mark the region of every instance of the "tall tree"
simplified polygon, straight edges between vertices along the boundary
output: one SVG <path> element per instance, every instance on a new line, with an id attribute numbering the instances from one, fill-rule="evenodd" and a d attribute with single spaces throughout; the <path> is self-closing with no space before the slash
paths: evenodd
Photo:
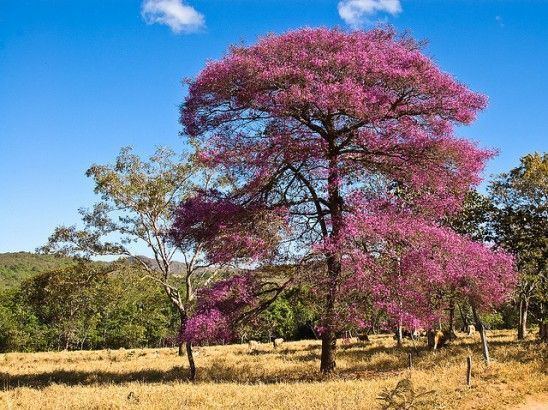
<path id="1" fill-rule="evenodd" d="M 336 332 L 350 316 L 351 308 L 345 293 L 347 279 L 355 276 L 354 266 L 345 267 L 343 244 L 345 236 L 354 231 L 354 216 L 387 206 L 435 224 L 438 219 L 458 209 L 466 192 L 477 183 L 485 161 L 493 154 L 453 135 L 453 124 L 469 124 L 486 104 L 486 98 L 471 91 L 442 71 L 422 53 L 418 43 L 407 37 L 398 37 L 390 30 L 357 31 L 350 33 L 327 29 L 302 29 L 279 36 L 268 36 L 251 47 L 233 47 L 223 59 L 208 64 L 195 80 L 189 81 L 189 93 L 180 111 L 183 131 L 198 148 L 198 158 L 206 165 L 218 171 L 231 183 L 229 189 L 209 193 L 211 203 L 226 203 L 226 210 L 239 210 L 238 215 L 280 215 L 289 228 L 279 235 L 280 240 L 266 241 L 246 222 L 254 218 L 233 218 L 229 227 L 241 227 L 244 233 L 227 237 L 222 248 L 211 241 L 207 249 L 213 259 L 221 250 L 228 257 L 230 239 L 239 244 L 238 249 L 246 248 L 248 257 L 270 245 L 277 250 L 271 254 L 279 258 L 314 261 L 319 267 L 312 276 L 317 294 L 324 301 L 319 328 L 322 340 L 321 371 L 330 373 L 335 367 Z"/>
<path id="2" fill-rule="evenodd" d="M 548 341 L 547 327 L 548 313 L 548 287 L 546 261 L 548 257 L 548 237 L 547 232 L 548 222 L 548 154 L 533 153 L 522 157 L 519 166 L 506 173 L 502 173 L 493 180 L 489 187 L 490 197 L 496 207 L 493 223 L 496 243 L 516 256 L 520 278 L 517 293 L 519 312 L 518 339 L 523 339 L 527 334 L 527 319 L 531 301 L 538 305 L 541 340 Z"/>
<path id="3" fill-rule="evenodd" d="M 81 209 L 83 228 L 58 226 L 41 251 L 53 252 L 84 257 L 111 255 L 133 257 L 142 267 L 149 277 L 161 283 L 169 300 L 179 312 L 182 333 L 194 301 L 196 281 L 201 281 L 204 270 L 209 264 L 203 262 L 200 242 L 174 244 L 168 236 L 175 207 L 194 191 L 197 174 L 196 169 L 188 159 L 175 154 L 171 149 L 159 148 L 147 161 L 134 154 L 130 148 L 123 148 L 113 165 L 92 165 L 85 174 L 94 180 L 95 192 L 102 198 L 90 209 Z M 145 244 L 153 255 L 153 263 L 133 253 L 135 243 Z M 178 250 L 182 252 L 185 269 L 182 275 L 175 276 L 172 261 Z M 195 376 L 195 369 L 190 342 L 185 346 L 193 379 Z M 179 354 L 183 354 L 183 344 L 179 345 Z"/>

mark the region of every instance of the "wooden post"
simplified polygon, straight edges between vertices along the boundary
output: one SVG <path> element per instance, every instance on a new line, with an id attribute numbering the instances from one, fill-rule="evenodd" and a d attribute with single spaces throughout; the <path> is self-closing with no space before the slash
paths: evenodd
<path id="1" fill-rule="evenodd" d="M 482 351 L 485 362 L 488 367 L 490 364 L 490 356 L 489 352 L 485 327 L 482 322 L 481 326 L 481 330 L 480 337 L 482 345 Z"/>
<path id="2" fill-rule="evenodd" d="M 482 346 L 482 351 L 485 362 L 488 367 L 490 363 L 490 358 L 487 339 L 485 327 L 474 305 L 472 305 L 472 310 L 473 314 L 476 324 L 476 328 L 480 333 L 480 338 Z"/>
<path id="3" fill-rule="evenodd" d="M 467 386 L 470 387 L 471 385 L 471 376 L 472 364 L 472 360 L 471 356 L 468 356 L 467 359 L 467 373 L 466 378 Z"/>
<path id="4" fill-rule="evenodd" d="M 412 354 L 410 351 L 408 354 L 408 368 L 411 369 L 412 367 Z"/>

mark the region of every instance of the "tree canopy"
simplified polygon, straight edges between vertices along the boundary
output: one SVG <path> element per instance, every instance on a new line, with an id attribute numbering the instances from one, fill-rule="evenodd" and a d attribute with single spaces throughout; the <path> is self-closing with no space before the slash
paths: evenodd
<path id="1" fill-rule="evenodd" d="M 345 290 L 361 276 L 363 266 L 347 262 L 347 256 L 359 254 L 370 262 L 366 277 L 359 282 L 368 284 L 365 295 L 380 294 L 374 267 L 387 263 L 380 255 L 386 238 L 364 241 L 360 221 L 384 215 L 396 220 L 395 224 L 424 225 L 427 230 L 443 230 L 439 225 L 440 220 L 459 209 L 466 193 L 479 182 L 484 163 L 494 154 L 454 135 L 454 124 L 469 124 L 486 104 L 486 97 L 473 92 L 437 67 L 422 51 L 420 45 L 409 37 L 399 37 L 391 30 L 378 29 L 348 33 L 330 29 L 301 29 L 278 36 L 271 35 L 248 47 L 233 47 L 222 60 L 208 63 L 196 79 L 189 81 L 189 93 L 181 109 L 183 132 L 197 148 L 198 161 L 218 172 L 227 182 L 225 189 L 204 192 L 182 207 L 203 221 L 212 221 L 218 212 L 212 204 L 221 204 L 222 212 L 234 213 L 226 227 L 232 232 L 215 246 L 216 236 L 209 237 L 208 256 L 214 260 L 222 252 L 222 259 L 230 259 L 231 242 L 237 242 L 235 258 L 242 257 L 241 248 L 247 248 L 245 255 L 250 259 L 259 251 L 263 257 L 265 247 L 272 247 L 269 259 L 316 267 L 308 278 L 324 305 L 319 329 L 322 334 L 322 371 L 334 369 L 334 337 L 360 298 Z M 481 278 L 489 259 L 494 258 L 502 276 L 512 277 L 511 259 L 482 247 L 478 252 L 486 256 L 477 260 L 471 272 Z M 267 234 L 268 241 L 247 221 L 267 215 L 276 221 L 277 234 Z M 446 252 L 462 253 L 471 246 L 464 237 Z M 435 260 L 440 265 L 452 260 L 449 254 Z M 431 240 L 437 243 L 446 239 L 443 233 Z M 383 231 L 382 236 L 390 236 L 393 232 Z"/>

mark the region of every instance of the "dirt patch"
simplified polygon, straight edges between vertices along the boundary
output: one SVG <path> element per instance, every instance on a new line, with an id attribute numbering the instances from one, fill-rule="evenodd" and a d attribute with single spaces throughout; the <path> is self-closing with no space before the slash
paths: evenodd
<path id="1" fill-rule="evenodd" d="M 513 410 L 548 410 L 548 394 L 544 394 L 536 396 L 532 396 L 526 399 L 525 403 L 513 408 Z"/>

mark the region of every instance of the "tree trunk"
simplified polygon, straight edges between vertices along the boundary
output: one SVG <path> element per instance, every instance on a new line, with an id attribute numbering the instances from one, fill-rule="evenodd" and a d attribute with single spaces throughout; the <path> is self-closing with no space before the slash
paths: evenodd
<path id="1" fill-rule="evenodd" d="M 428 331 L 427 329 L 427 345 L 429 349 L 434 349 L 435 343 L 435 332 L 433 329 L 429 329 Z"/>
<path id="2" fill-rule="evenodd" d="M 333 372 L 336 366 L 335 358 L 336 350 L 336 336 L 332 330 L 326 330 L 322 335 L 322 343 L 321 358 L 320 371 L 325 374 Z"/>
<path id="3" fill-rule="evenodd" d="M 540 342 L 547 343 L 548 343 L 548 322 L 543 322 L 545 323 L 540 323 L 539 328 L 539 338 Z"/>
<path id="4" fill-rule="evenodd" d="M 195 381 L 196 379 L 196 373 L 197 373 L 195 364 L 193 356 L 192 346 L 191 342 L 187 341 L 186 344 L 186 349 L 190 372 L 190 380 Z"/>
<path id="5" fill-rule="evenodd" d="M 480 337 L 482 345 L 482 353 L 485 361 L 488 366 L 490 363 L 490 356 L 489 352 L 487 339 L 485 329 L 485 328 L 482 323 L 480 326 L 481 330 L 480 331 Z"/>
<path id="6" fill-rule="evenodd" d="M 540 342 L 547 343 L 548 343 L 548 319 L 545 317 L 547 313 L 546 307 L 546 303 L 541 303 L 540 306 L 539 330 L 539 338 Z"/>
<path id="7" fill-rule="evenodd" d="M 341 272 L 341 258 L 339 253 L 335 251 L 326 254 L 327 273 L 329 278 L 327 299 L 323 319 L 322 348 L 321 356 L 320 371 L 325 374 L 333 372 L 335 368 L 336 340 L 335 305 L 337 296 L 338 286 L 338 282 Z M 330 158 L 329 159 L 328 184 L 328 199 L 332 229 L 330 237 L 338 239 L 343 224 L 342 215 L 342 200 L 339 190 L 339 174 L 337 154 L 335 146 L 335 138 L 332 137 L 329 143 Z M 324 225 L 324 235 L 328 234 Z"/>
<path id="8" fill-rule="evenodd" d="M 402 323 L 398 324 L 396 331 L 396 336 L 397 346 L 400 347 L 403 345 L 403 329 L 401 324 Z"/>
<path id="9" fill-rule="evenodd" d="M 335 283 L 333 283 L 327 299 L 326 307 L 323 320 L 323 328 L 321 337 L 322 341 L 322 347 L 321 356 L 320 371 L 325 374 L 333 372 L 336 366 L 335 358 L 336 350 L 335 312 L 335 294 L 336 290 Z M 332 280 L 335 281 L 341 266 L 332 257 L 328 257 L 328 270 Z"/>
<path id="10" fill-rule="evenodd" d="M 455 307 L 454 300 L 450 300 L 449 313 L 449 320 L 448 339 L 452 340 L 456 338 L 455 327 L 454 323 L 455 313 Z"/>
<path id="11" fill-rule="evenodd" d="M 178 356 L 184 356 L 185 352 L 185 348 L 184 333 L 186 324 L 187 316 L 185 311 L 178 307 L 180 316 L 180 324 L 178 341 Z"/>
<path id="12" fill-rule="evenodd" d="M 467 315 L 463 312 L 462 306 L 459 304 L 458 306 L 462 322 L 462 326 L 461 331 L 465 332 L 466 331 L 467 333 L 469 324 Z"/>
<path id="13" fill-rule="evenodd" d="M 474 306 L 472 306 L 472 310 L 474 318 L 476 325 L 476 330 L 478 330 L 480 334 L 480 338 L 482 346 L 482 350 L 483 356 L 487 366 L 490 364 L 490 358 L 487 339 L 485 331 L 485 327 L 483 323 Z"/>
<path id="14" fill-rule="evenodd" d="M 193 355 L 192 347 L 192 343 L 189 341 L 185 341 L 183 336 L 185 332 L 186 323 L 187 319 L 187 315 L 185 310 L 180 309 L 180 318 L 181 322 L 180 326 L 179 347 L 179 354 L 180 356 L 184 355 L 184 351 L 182 349 L 183 346 L 186 346 L 186 353 L 189 366 L 190 374 L 190 380 L 194 381 L 196 377 L 196 368 Z"/>
<path id="15" fill-rule="evenodd" d="M 518 335 L 518 340 L 524 340 L 527 335 L 527 320 L 529 303 L 528 299 L 524 297 L 520 297 L 519 304 L 519 312 Z"/>

